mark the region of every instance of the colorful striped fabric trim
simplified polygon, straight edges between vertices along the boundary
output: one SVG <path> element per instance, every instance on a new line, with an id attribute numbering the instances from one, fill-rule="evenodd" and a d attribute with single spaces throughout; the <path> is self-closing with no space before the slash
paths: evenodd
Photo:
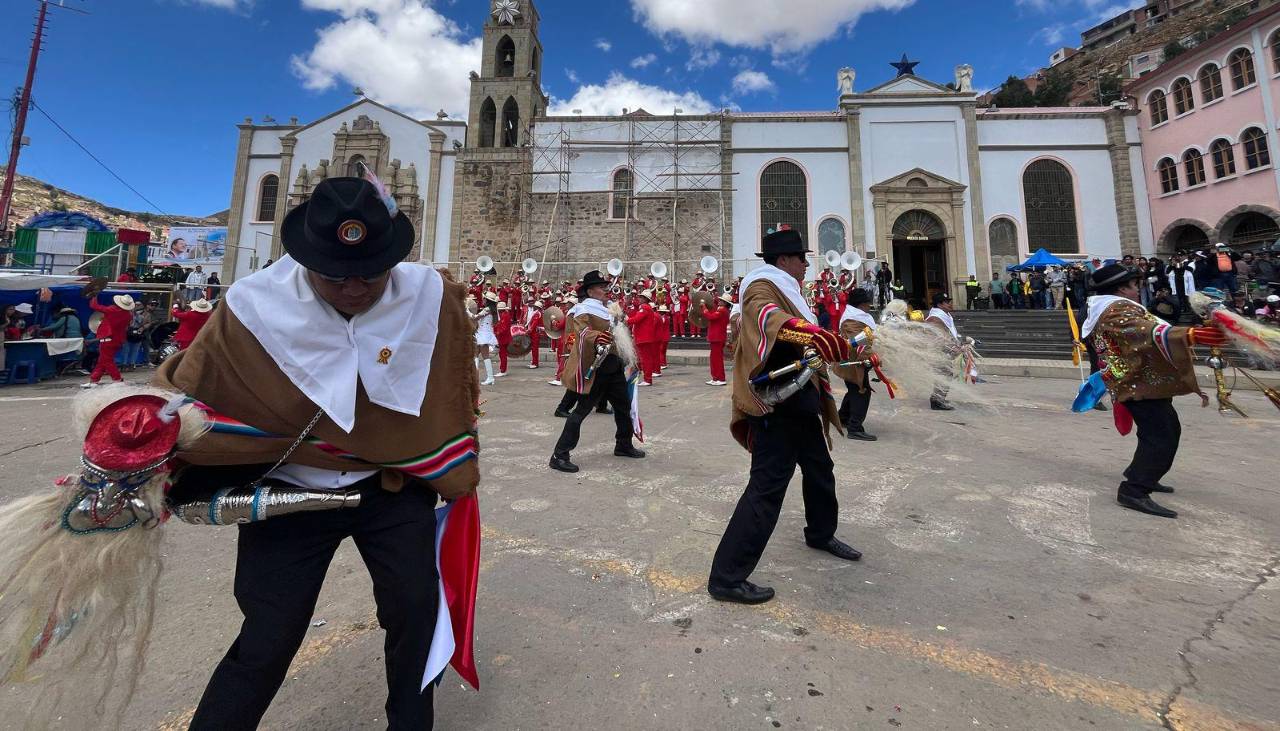
<path id="1" fill-rule="evenodd" d="M 1159 352 L 1163 355 L 1165 359 L 1171 363 L 1173 362 L 1169 341 L 1169 331 L 1172 326 L 1162 323 L 1156 325 L 1152 331 L 1152 337 L 1153 343 Z"/>
<path id="2" fill-rule="evenodd" d="M 472 433 L 463 433 L 452 438 L 438 448 L 426 454 L 399 461 L 380 464 L 380 467 L 397 470 L 425 480 L 438 479 L 460 465 L 478 457 L 478 440 Z M 214 411 L 206 405 L 197 401 L 191 402 L 205 413 L 214 433 L 263 438 L 288 438 L 258 429 Z M 329 454 L 346 459 L 364 462 L 359 457 L 315 437 L 308 437 L 305 442 Z"/>
<path id="3" fill-rule="evenodd" d="M 774 312 L 779 310 L 778 306 L 773 304 L 766 304 L 761 310 L 757 319 L 757 324 L 760 340 L 758 348 L 758 357 L 763 362 L 768 351 L 768 342 L 766 324 L 768 316 Z"/>

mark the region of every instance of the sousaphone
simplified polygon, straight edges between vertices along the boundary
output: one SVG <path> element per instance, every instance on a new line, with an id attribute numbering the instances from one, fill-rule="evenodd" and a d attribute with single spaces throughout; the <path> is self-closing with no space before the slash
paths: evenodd
<path id="1" fill-rule="evenodd" d="M 545 309 L 543 313 L 543 320 L 544 328 L 548 336 L 553 339 L 558 339 L 564 336 L 566 321 L 567 320 L 565 312 L 559 306 L 552 306 Z"/>

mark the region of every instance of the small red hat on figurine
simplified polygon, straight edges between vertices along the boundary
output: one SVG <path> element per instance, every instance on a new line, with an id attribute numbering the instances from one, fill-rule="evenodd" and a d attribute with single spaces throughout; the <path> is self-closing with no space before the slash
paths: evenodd
<path id="1" fill-rule="evenodd" d="M 103 408 L 93 420 L 84 441 L 83 454 L 88 461 L 101 469 L 124 472 L 135 470 L 161 462 L 175 450 L 182 421 L 169 409 L 166 399 L 152 395 L 135 395 L 118 400 Z"/>

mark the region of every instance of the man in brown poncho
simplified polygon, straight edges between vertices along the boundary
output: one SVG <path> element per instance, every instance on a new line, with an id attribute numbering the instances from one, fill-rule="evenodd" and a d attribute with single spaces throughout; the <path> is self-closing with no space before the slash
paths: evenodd
<path id="1" fill-rule="evenodd" d="M 368 182 L 356 177 L 323 180 L 310 199 L 287 214 L 280 237 L 289 256 L 235 284 L 192 346 L 164 363 L 156 385 L 193 397 L 208 413 L 215 429 L 179 455 L 173 498 L 215 487 L 236 487 L 264 480 L 298 488 L 358 492 L 358 507 L 293 514 L 240 525 L 234 592 L 244 618 L 240 634 L 216 669 L 192 719 L 192 729 L 253 729 L 259 724 L 305 635 L 330 561 L 342 540 L 352 537 L 371 574 L 379 624 L 386 630 L 387 720 L 392 729 L 429 729 L 433 719 L 432 690 L 424 678 L 438 606 L 434 509 L 438 498 L 453 499 L 472 493 L 478 482 L 476 416 L 479 389 L 472 359 L 475 349 L 462 287 L 427 267 L 402 262 L 415 240 L 412 224 Z"/>
<path id="2" fill-rule="evenodd" d="M 738 442 L 751 453 L 751 476 L 717 549 L 708 582 L 708 592 L 717 600 L 753 604 L 769 601 L 774 590 L 748 582 L 777 523 L 785 494 L 797 466 L 801 469 L 806 518 L 805 541 L 810 546 L 847 560 L 859 560 L 861 553 L 834 537 L 839 515 L 828 430 L 839 421 L 825 366 L 783 376 L 762 388 L 752 384 L 752 379 L 792 364 L 812 349 L 823 363 L 838 363 L 849 358 L 850 342 L 820 328 L 799 287 L 808 266 L 806 246 L 798 233 L 787 229 L 765 236 L 762 246 L 764 265 L 753 270 L 741 284 L 741 330 L 736 344 L 730 431 Z"/>
<path id="3" fill-rule="evenodd" d="M 1135 267 L 1113 264 L 1097 269 L 1091 276 L 1091 287 L 1095 294 L 1087 300 L 1087 317 L 1081 333 L 1102 370 L 1102 378 L 1114 401 L 1116 425 L 1126 434 L 1129 420 L 1137 426 L 1137 448 L 1118 489 L 1117 500 L 1120 506 L 1159 517 L 1176 518 L 1177 513 L 1151 500 L 1151 493 L 1174 493 L 1174 489 L 1161 483 L 1176 458 L 1181 432 L 1180 422 L 1172 397 L 1198 392 L 1206 405 L 1208 397 L 1201 394 L 1194 371 L 1192 347 L 1197 343 L 1210 346 L 1226 344 L 1224 333 L 1212 327 L 1175 327 L 1151 314 L 1139 303 L 1140 274 Z"/>

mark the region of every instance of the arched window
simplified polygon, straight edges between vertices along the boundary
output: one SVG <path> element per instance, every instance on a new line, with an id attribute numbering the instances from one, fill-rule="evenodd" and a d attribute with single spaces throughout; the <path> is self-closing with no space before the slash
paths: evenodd
<path id="1" fill-rule="evenodd" d="M 1217 65 L 1211 63 L 1201 69 L 1199 75 L 1202 103 L 1206 104 L 1212 101 L 1222 98 L 1223 94 L 1221 70 Z"/>
<path id="2" fill-rule="evenodd" d="M 827 217 L 820 222 L 818 230 L 819 248 L 819 254 L 824 257 L 830 251 L 843 254 L 846 247 L 845 235 L 846 231 L 844 223 L 840 219 L 833 217 Z"/>
<path id="3" fill-rule="evenodd" d="M 1259 128 L 1250 128 L 1241 135 L 1241 142 L 1246 159 L 1246 167 L 1251 170 L 1270 165 L 1269 150 L 1265 134 Z"/>
<path id="4" fill-rule="evenodd" d="M 1168 121 L 1168 114 L 1166 96 L 1162 90 L 1155 90 L 1148 96 L 1148 102 L 1150 121 L 1150 125 L 1153 127 Z"/>
<path id="5" fill-rule="evenodd" d="M 1195 105 L 1191 85 L 1189 81 L 1184 78 L 1180 78 L 1172 84 L 1171 91 L 1174 99 L 1175 113 L 1181 115 L 1193 110 Z"/>
<path id="6" fill-rule="evenodd" d="M 267 221 L 274 221 L 279 187 L 279 177 L 274 174 L 268 174 L 260 180 L 258 195 L 257 216 L 255 220 L 260 222 Z"/>
<path id="7" fill-rule="evenodd" d="M 1175 192 L 1179 190 L 1179 181 L 1177 167 L 1176 163 L 1170 158 L 1164 158 L 1158 162 L 1157 167 L 1162 193 L 1167 194 Z"/>
<path id="8" fill-rule="evenodd" d="M 621 220 L 628 218 L 631 208 L 631 202 L 634 192 L 634 176 L 630 168 L 620 168 L 613 174 L 610 198 L 610 219 Z"/>
<path id="9" fill-rule="evenodd" d="M 496 47 L 495 58 L 495 76 L 506 78 L 514 76 L 515 68 L 515 45 L 510 37 L 505 35 L 499 41 Z"/>
<path id="10" fill-rule="evenodd" d="M 541 65 L 540 53 L 537 47 L 533 47 L 531 55 L 531 69 L 535 75 L 535 76 L 540 75 Z"/>
<path id="11" fill-rule="evenodd" d="M 1280 74 L 1280 31 L 1278 31 L 1271 36 L 1268 44 L 1271 48 L 1273 71 L 1275 73 Z"/>
<path id="12" fill-rule="evenodd" d="M 496 106 L 492 98 L 486 98 L 481 107 L 479 118 L 479 147 L 486 148 L 494 147 L 496 121 Z"/>
<path id="13" fill-rule="evenodd" d="M 1254 212 L 1249 212 L 1239 216 L 1223 226 L 1224 231 L 1230 231 L 1229 235 L 1225 236 L 1227 242 L 1232 248 L 1241 249 L 1253 248 L 1261 244 L 1269 244 L 1280 237 L 1280 228 L 1270 216 Z"/>
<path id="14" fill-rule="evenodd" d="M 518 130 L 519 120 L 519 106 L 513 97 L 509 97 L 503 107 L 501 129 L 501 147 L 516 147 L 519 143 L 519 134 Z"/>
<path id="15" fill-rule="evenodd" d="M 364 177 L 366 161 L 362 155 L 357 154 L 349 158 L 346 168 L 346 175 L 349 177 Z"/>
<path id="16" fill-rule="evenodd" d="M 1206 177 L 1203 156 L 1199 151 L 1193 149 L 1187 151 L 1183 156 L 1182 160 L 1188 187 L 1192 187 L 1204 184 L 1206 181 Z"/>
<path id="17" fill-rule="evenodd" d="M 804 172 L 796 163 L 784 160 L 774 162 L 765 167 L 760 176 L 760 211 L 762 232 L 766 234 L 786 228 L 797 231 L 807 244 L 809 240 L 807 225 L 808 218 L 807 203 L 807 182 Z"/>
<path id="18" fill-rule="evenodd" d="M 991 244 L 991 256 L 997 256 L 1014 257 L 1018 256 L 1018 225 L 1011 219 L 997 219 L 990 222 L 992 227 L 988 229 L 987 239 Z"/>
<path id="19" fill-rule="evenodd" d="M 1230 55 L 1228 62 L 1234 90 L 1239 90 L 1257 82 L 1252 54 L 1246 49 L 1238 49 Z"/>
<path id="20" fill-rule="evenodd" d="M 1219 179 L 1236 175 L 1236 168 L 1233 147 L 1226 139 L 1219 139 L 1210 144 L 1210 153 L 1215 173 L 1215 178 Z"/>
<path id="21" fill-rule="evenodd" d="M 913 177 L 906 182 L 906 187 L 911 188 L 927 188 L 928 186 L 927 182 L 922 178 L 918 177 Z"/>
<path id="22" fill-rule="evenodd" d="M 1030 163 L 1023 174 L 1023 189 L 1028 240 L 1031 249 L 1042 247 L 1053 253 L 1079 253 L 1079 247 L 1073 178 L 1070 171 L 1062 163 L 1049 159 L 1041 159 Z"/>

